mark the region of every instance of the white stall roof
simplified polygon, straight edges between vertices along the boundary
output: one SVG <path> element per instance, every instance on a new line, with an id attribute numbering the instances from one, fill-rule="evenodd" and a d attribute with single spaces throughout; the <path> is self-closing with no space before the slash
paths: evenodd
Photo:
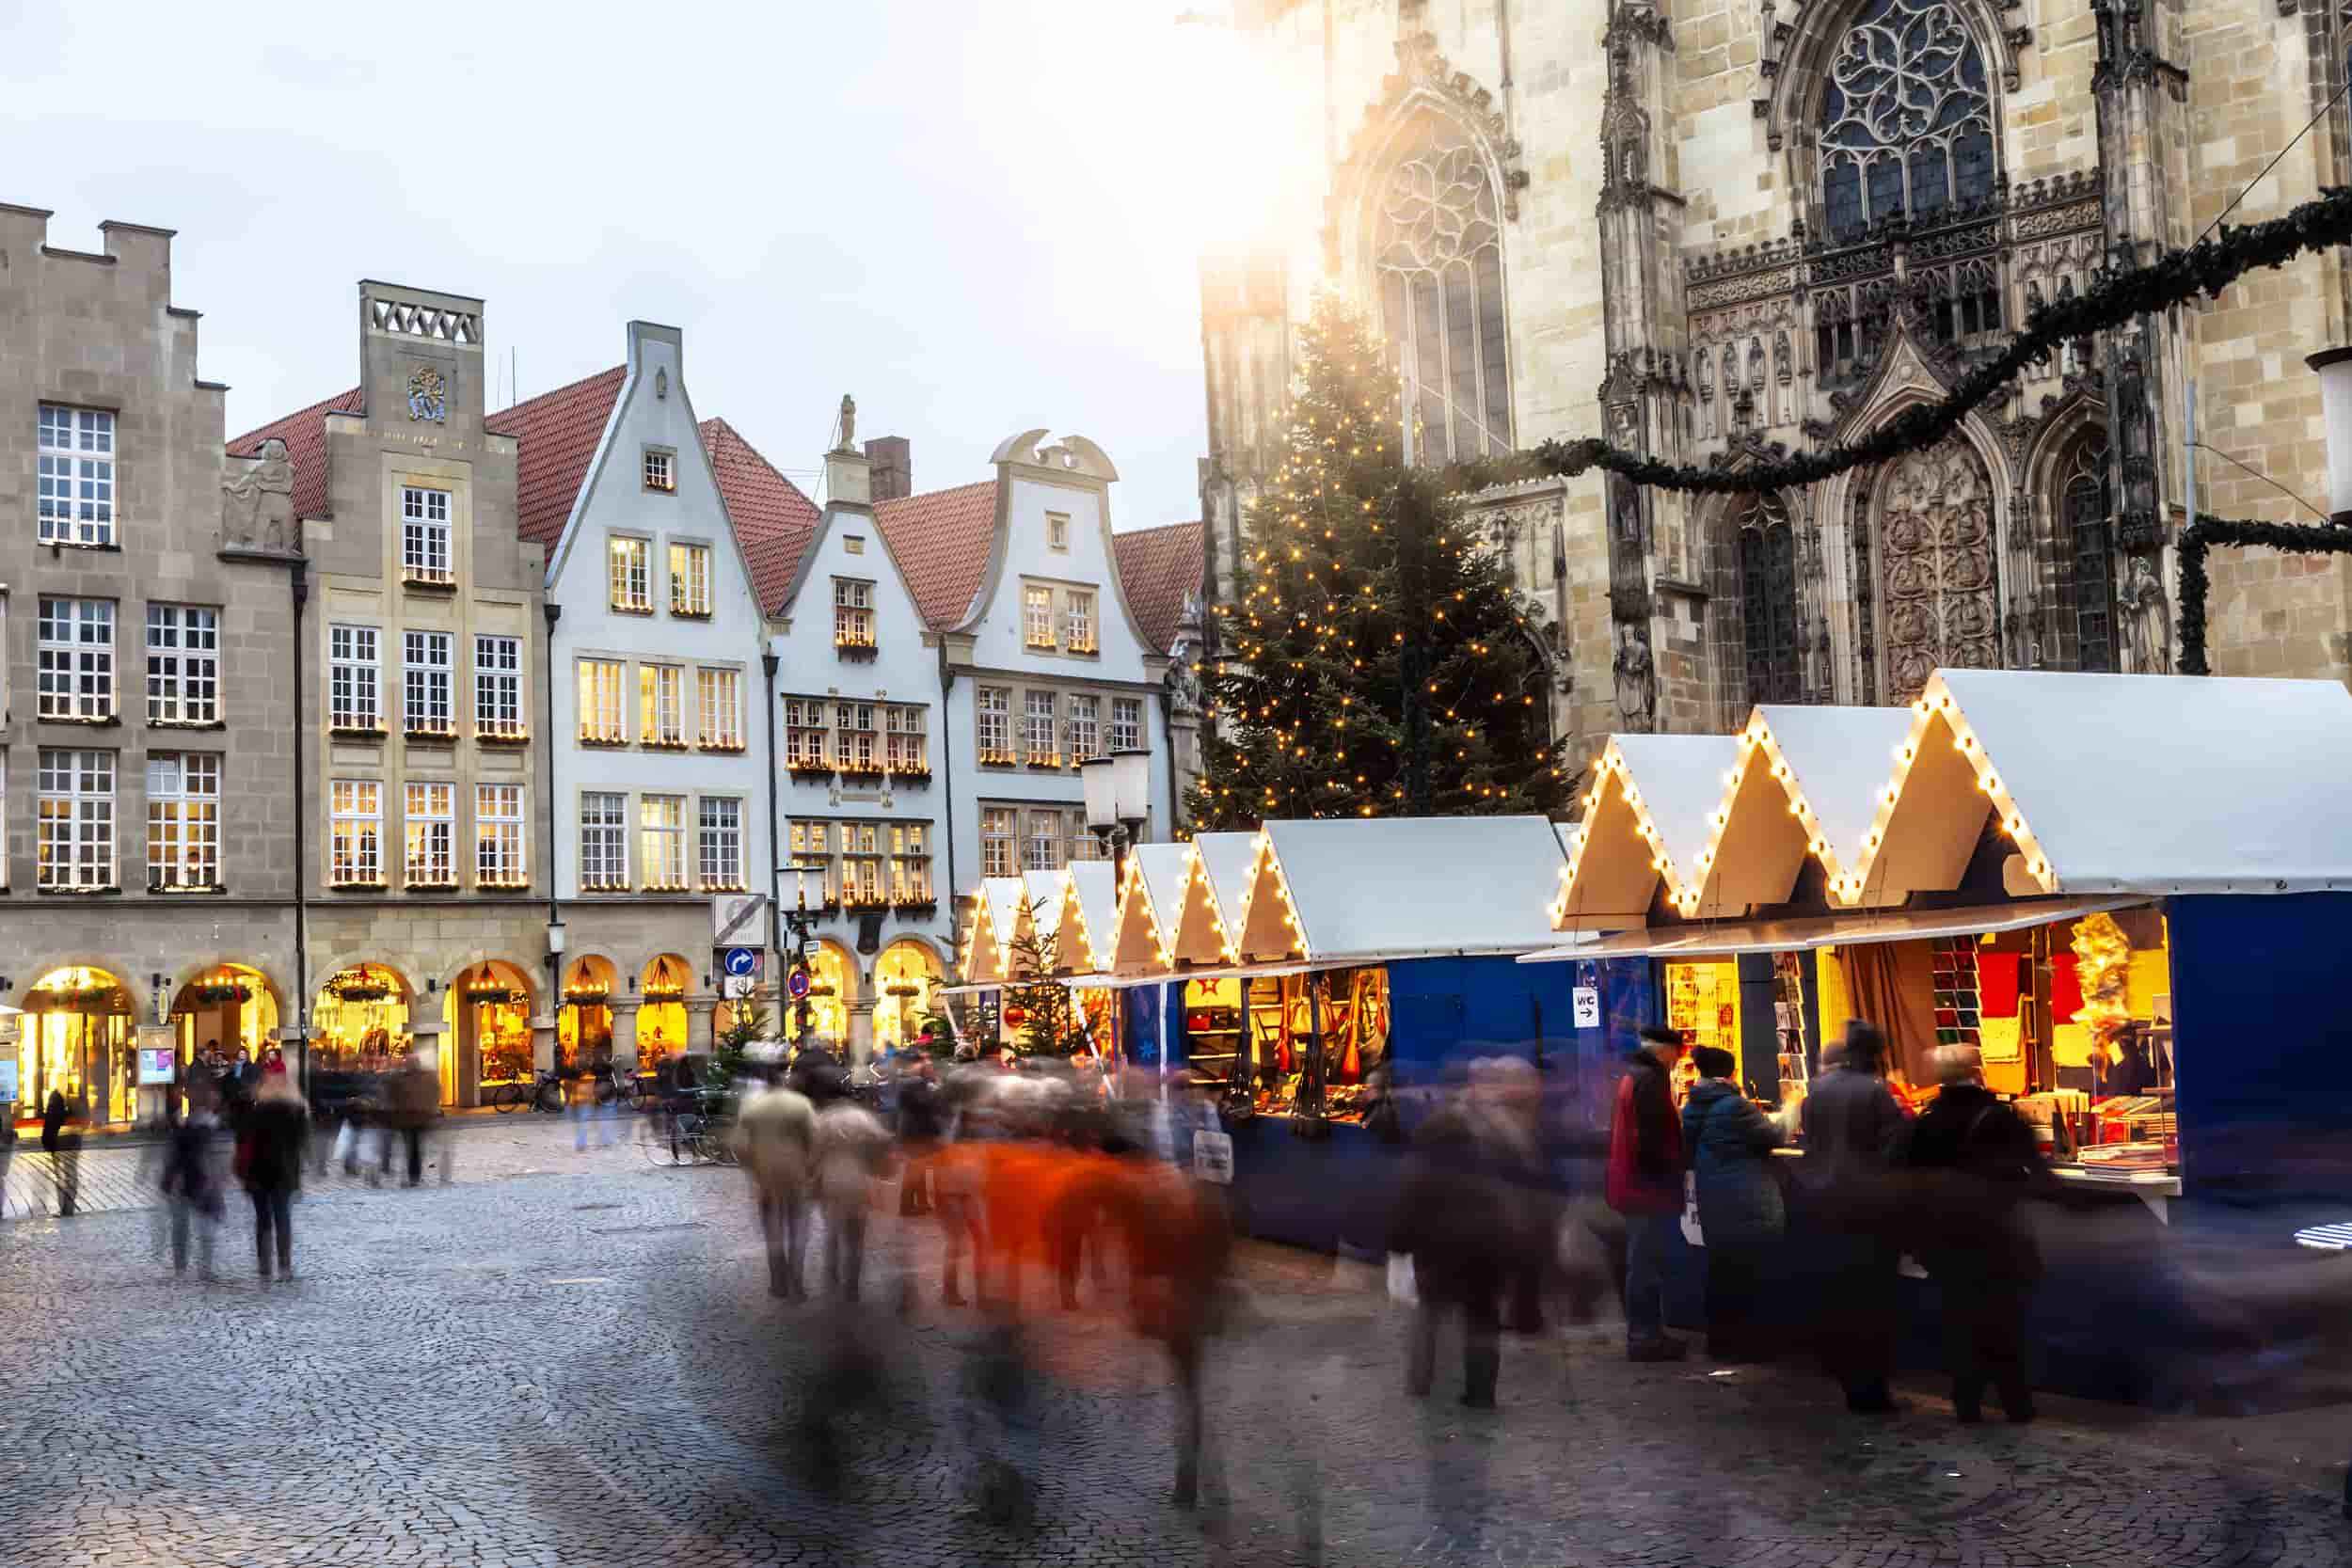
<path id="1" fill-rule="evenodd" d="M 1049 942 L 1055 937 L 1062 905 L 1064 878 L 1063 871 L 1027 871 L 1023 873 L 1025 905 L 1032 913 L 1037 938 L 1041 943 Z"/>
<path id="2" fill-rule="evenodd" d="M 1241 937 L 1241 920 L 1259 835 L 1254 831 L 1198 833 L 1193 842 L 1200 852 L 1228 943 L 1237 945 Z"/>
<path id="3" fill-rule="evenodd" d="M 1066 866 L 1064 882 L 1066 904 L 1057 934 L 1057 968 L 1090 973 L 1105 971 L 1113 955 L 1116 935 L 1117 897 L 1113 864 L 1107 861 L 1073 861 Z M 1068 929 L 1073 910 L 1080 930 L 1077 940 L 1068 942 L 1060 941 L 1061 931 Z"/>
<path id="4" fill-rule="evenodd" d="M 1297 914 L 1304 958 L 1320 962 L 1368 961 L 1457 954 L 1518 953 L 1554 942 L 1546 910 L 1564 868 L 1560 842 L 1548 818 L 1533 816 L 1327 819 L 1266 822 L 1262 832 L 1273 847 L 1272 875 L 1279 876 Z M 1273 891 L 1260 886 L 1251 896 L 1274 897 Z"/>
<path id="5" fill-rule="evenodd" d="M 1645 957 L 1671 960 L 1724 958 L 1748 954 L 1791 952 L 1952 936 L 1979 936 L 2029 927 L 2143 904 L 2145 898 L 2117 896 L 2102 898 L 2061 898 L 1953 909 L 1883 911 L 1852 911 L 1825 916 L 1753 922 L 1732 922 L 1627 931 L 1521 956 L 1522 964 L 1614 958 Z"/>
<path id="6" fill-rule="evenodd" d="M 1129 851 L 1129 859 L 1133 863 L 1164 943 L 1173 949 L 1195 850 L 1189 844 L 1160 842 L 1142 845 Z"/>
<path id="7" fill-rule="evenodd" d="M 1762 721 L 1770 736 L 1770 749 L 1790 770 L 1784 785 L 1792 800 L 1801 800 L 1811 815 L 1815 837 L 1826 846 L 1820 858 L 1831 876 L 1856 865 L 1915 718 L 1912 708 L 1773 705 L 1757 706 L 1750 722 Z"/>
<path id="8" fill-rule="evenodd" d="M 1567 839 L 1567 866 L 1547 912 L 1560 928 L 1618 927 L 1645 921 L 1663 879 L 1667 898 L 1684 904 L 1698 891 L 1698 857 L 1706 851 L 1713 832 L 1712 816 L 1742 752 L 1740 739 L 1730 736 L 1613 736 L 1597 759 L 1581 825 Z"/>
<path id="9" fill-rule="evenodd" d="M 1023 912 L 1024 885 L 1019 878 L 987 878 L 982 882 L 965 959 L 966 979 L 981 979 L 1009 974 L 1014 959 L 1013 942 Z M 980 944 L 987 942 L 990 951 L 981 953 Z"/>
<path id="10" fill-rule="evenodd" d="M 1947 722 L 1975 765 L 1976 782 L 2015 826 L 2021 858 L 2044 892 L 2284 893 L 2352 889 L 2352 697 L 2338 682 L 1951 670 L 1938 672 L 1924 693 L 1915 733 Z"/>

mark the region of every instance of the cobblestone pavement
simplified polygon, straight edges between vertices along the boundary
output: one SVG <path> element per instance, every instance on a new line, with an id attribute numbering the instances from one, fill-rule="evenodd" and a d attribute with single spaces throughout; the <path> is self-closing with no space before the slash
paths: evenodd
<path id="1" fill-rule="evenodd" d="M 2297 1477 L 2187 1453 L 2085 1419 L 1959 1429 L 1932 1402 L 1883 1422 L 1850 1418 L 1817 1378 L 1627 1364 L 1604 1329 L 1508 1345 L 1500 1413 L 1402 1397 L 1402 1320 L 1356 1271 L 1269 1248 L 1246 1253 L 1246 1300 L 1210 1369 L 1212 1473 L 1198 1514 L 1169 1507 L 1171 1415 L 1162 1365 L 1105 1314 L 1033 1316 L 1025 1335 L 1032 1375 L 1007 1375 L 1002 1336 L 930 1296 L 912 1314 L 771 1302 L 739 1174 L 723 1169 L 653 1170 L 626 1147 L 575 1156 L 568 1129 L 525 1122 L 459 1134 L 458 1180 L 412 1191 L 329 1185 L 296 1208 L 296 1281 L 265 1287 L 252 1277 L 249 1217 L 233 1213 L 220 1239 L 218 1282 L 175 1281 L 156 1252 L 157 1214 L 120 1211 L 0 1225 L 0 1308 L 10 1325 L 7 1418 L 0 1437 L 0 1563 L 758 1564 L 1137 1563 L 1685 1564 L 1854 1568 L 2352 1562 L 2332 1470 Z M 1021 1526 L 987 1524 L 967 1502 L 975 1453 L 1031 1455 L 1035 1513 Z M 890 1304 L 905 1270 L 933 1279 L 932 1236 L 879 1215 L 866 1300 Z"/>

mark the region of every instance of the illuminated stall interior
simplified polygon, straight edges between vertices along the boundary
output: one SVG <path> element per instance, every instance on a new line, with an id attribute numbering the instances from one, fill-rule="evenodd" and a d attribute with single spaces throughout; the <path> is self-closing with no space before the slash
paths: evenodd
<path id="1" fill-rule="evenodd" d="M 637 1012 L 636 1048 L 640 1072 L 653 1072 L 666 1056 L 687 1051 L 689 1040 L 685 999 L 693 972 L 686 959 L 673 953 L 659 956 L 646 965 L 640 977 L 641 1005 Z"/>
<path id="2" fill-rule="evenodd" d="M 169 1015 L 174 1030 L 179 1064 L 183 1069 L 199 1059 L 207 1045 L 216 1046 L 222 1060 L 233 1062 L 238 1049 L 247 1050 L 258 1062 L 277 1043 L 280 1013 L 269 985 L 259 971 L 244 965 L 224 964 L 187 981 L 174 997 Z"/>
<path id="3" fill-rule="evenodd" d="M 342 1071 L 384 1071 L 394 1066 L 411 1045 L 410 992 L 402 975 L 389 966 L 365 962 L 336 971 L 320 989 L 312 1007 L 314 1062 L 323 1069 Z"/>
<path id="4" fill-rule="evenodd" d="M 849 1049 L 849 1007 L 855 995 L 856 961 L 835 942 L 820 941 L 809 950 L 810 986 L 807 1006 L 810 1034 L 829 1037 L 840 1052 Z M 799 1040 L 799 1006 L 787 1006 L 787 1037 Z"/>
<path id="5" fill-rule="evenodd" d="M 616 971 L 609 958 L 588 954 L 575 960 L 566 970 L 557 1015 L 557 1049 L 560 1067 L 610 1057 L 613 1051 L 613 1015 L 611 1004 L 617 982 Z M 532 1064 L 528 1039 L 519 1064 L 520 1076 L 528 1077 Z M 484 1059 L 484 1083 L 495 1082 L 491 1075 L 491 1062 L 486 1053 Z M 501 1068 L 516 1064 L 501 1059 Z"/>
<path id="6" fill-rule="evenodd" d="M 38 1121 L 52 1091 L 61 1091 L 70 1104 L 85 1105 L 91 1120 L 127 1121 L 135 1116 L 136 1080 L 134 1017 L 129 993 L 119 979 L 106 970 L 71 965 L 41 974 L 24 999 L 16 1049 L 19 1117 Z"/>
<path id="7" fill-rule="evenodd" d="M 443 1006 L 444 1029 L 437 1062 L 426 1063 L 437 1072 L 444 1104 L 463 1103 L 472 1086 L 460 1082 L 464 1063 L 478 1062 L 479 1084 L 508 1083 L 530 1080 L 532 1072 L 532 991 L 528 978 L 517 967 L 492 959 L 467 968 L 446 993 Z"/>
<path id="8" fill-rule="evenodd" d="M 942 982 L 939 961 L 925 943 L 903 938 L 882 950 L 873 969 L 877 992 L 874 1014 L 874 1042 L 877 1050 L 910 1048 L 919 1037 L 923 1021 L 936 1010 L 934 996 Z"/>

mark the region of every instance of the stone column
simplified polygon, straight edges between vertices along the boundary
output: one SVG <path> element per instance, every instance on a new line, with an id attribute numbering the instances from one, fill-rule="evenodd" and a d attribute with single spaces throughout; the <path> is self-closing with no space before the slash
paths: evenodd
<path id="1" fill-rule="evenodd" d="M 624 999 L 615 997 L 609 1000 L 607 1004 L 611 1013 L 612 1047 L 614 1063 L 625 1072 L 635 1072 L 639 1060 L 637 1030 L 641 1001 L 633 997 Z"/>
<path id="2" fill-rule="evenodd" d="M 686 1049 L 691 1053 L 707 1054 L 715 1050 L 714 1019 L 717 998 L 706 994 L 687 998 L 686 1005 L 689 1026 Z"/>
<path id="3" fill-rule="evenodd" d="M 441 1055 L 444 1051 L 459 1050 L 464 1031 L 462 1022 L 458 1033 L 458 1038 L 451 1038 L 445 1034 L 443 1021 L 437 1017 L 419 1016 L 418 1010 L 412 1009 L 410 1032 L 413 1048 L 421 1061 L 429 1065 L 438 1080 L 442 1070 Z M 458 1103 L 465 1103 L 463 1085 L 466 1082 L 461 1064 L 456 1079 L 461 1087 Z M 465 1010 L 460 1009 L 461 1020 Z"/>
<path id="4" fill-rule="evenodd" d="M 532 1060 L 534 1071 L 548 1071 L 554 1069 L 558 1061 L 559 1048 L 557 1034 L 557 1020 L 551 1012 L 541 1012 L 531 1019 L 532 1037 Z"/>
<path id="5" fill-rule="evenodd" d="M 846 1059 L 851 1064 L 862 1063 L 872 1056 L 874 1049 L 874 1000 L 868 995 L 847 1005 L 848 1038 L 841 1042 Z"/>

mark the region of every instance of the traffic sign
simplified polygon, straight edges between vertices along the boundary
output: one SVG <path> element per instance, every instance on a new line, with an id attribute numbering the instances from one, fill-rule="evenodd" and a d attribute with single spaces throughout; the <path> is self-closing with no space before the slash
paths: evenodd
<path id="1" fill-rule="evenodd" d="M 810 992 L 811 983 L 808 972 L 803 968 L 795 968 L 788 975 L 787 988 L 790 998 L 796 1002 L 806 998 Z"/>
<path id="2" fill-rule="evenodd" d="M 758 953 L 755 948 L 739 946 L 725 949 L 723 958 L 723 970 L 725 974 L 735 977 L 747 977 L 755 974 L 758 966 Z"/>
<path id="3" fill-rule="evenodd" d="M 739 975 L 731 974 L 722 976 L 723 995 L 729 1000 L 739 1000 L 750 997 L 755 988 L 755 982 L 753 976 L 746 974 Z"/>

